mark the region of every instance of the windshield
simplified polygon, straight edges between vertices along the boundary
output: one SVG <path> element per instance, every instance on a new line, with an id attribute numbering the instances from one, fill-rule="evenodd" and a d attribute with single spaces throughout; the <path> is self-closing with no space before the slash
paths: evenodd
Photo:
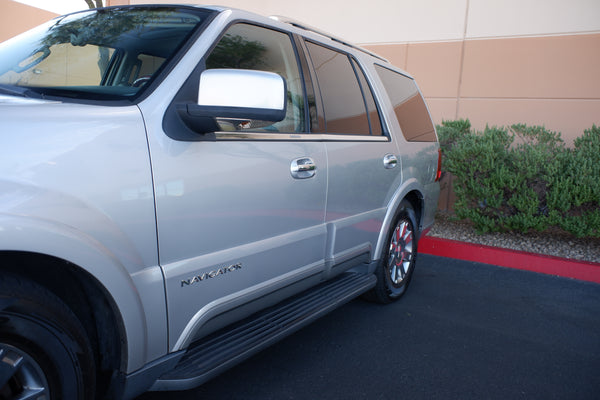
<path id="1" fill-rule="evenodd" d="M 0 93 L 65 97 L 77 99 L 100 100 L 131 99 L 139 95 L 148 84 L 169 62 L 186 41 L 202 24 L 210 14 L 207 10 L 177 7 L 151 7 L 145 7 L 97 9 L 60 17 L 10 40 L 0 44 Z"/>

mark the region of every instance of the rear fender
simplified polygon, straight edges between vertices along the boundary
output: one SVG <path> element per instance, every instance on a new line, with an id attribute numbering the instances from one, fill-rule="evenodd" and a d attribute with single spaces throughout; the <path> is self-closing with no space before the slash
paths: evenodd
<path id="1" fill-rule="evenodd" d="M 391 227 L 394 218 L 402 200 L 404 200 L 409 193 L 414 192 L 418 193 L 420 198 L 422 199 L 423 188 L 417 179 L 413 178 L 404 182 L 396 191 L 392 197 L 388 205 L 386 215 L 385 215 L 375 250 L 373 254 L 373 263 L 377 262 L 382 259 L 387 235 Z"/>

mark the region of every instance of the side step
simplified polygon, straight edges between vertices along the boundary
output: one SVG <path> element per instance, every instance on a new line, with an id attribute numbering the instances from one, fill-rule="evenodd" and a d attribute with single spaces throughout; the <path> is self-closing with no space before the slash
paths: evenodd
<path id="1" fill-rule="evenodd" d="M 150 390 L 186 390 L 198 386 L 227 369 L 244 360 L 266 347 L 293 333 L 297 330 L 370 289 L 376 284 L 376 276 L 356 273 L 344 273 L 337 278 L 323 283 L 298 295 L 212 334 L 191 345 L 176 367 L 157 380 Z"/>

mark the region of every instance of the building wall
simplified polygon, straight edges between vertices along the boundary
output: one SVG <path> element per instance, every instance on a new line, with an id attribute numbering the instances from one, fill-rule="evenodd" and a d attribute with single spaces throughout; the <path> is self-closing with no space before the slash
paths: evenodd
<path id="1" fill-rule="evenodd" d="M 560 132 L 568 143 L 593 124 L 600 124 L 600 39 L 600 0 L 419 0 L 370 0 L 367 7 L 343 0 L 219 0 L 219 4 L 251 10 L 266 15 L 287 15 L 359 44 L 388 58 L 391 62 L 415 76 L 427 100 L 435 122 L 439 123 L 445 119 L 469 118 L 476 129 L 483 129 L 486 124 L 505 125 L 516 123 L 539 124 Z M 0 0 L 0 40 L 5 40 L 56 15 L 9 0 Z M 154 3 L 177 3 L 181 0 L 105 0 L 106 5 Z M 189 3 L 206 3 L 202 0 L 185 0 Z"/>
<path id="2" fill-rule="evenodd" d="M 464 38 L 453 40 L 430 40 L 395 43 L 368 43 L 364 46 L 381 54 L 416 76 L 437 123 L 444 119 L 469 118 L 476 128 L 481 129 L 487 125 L 506 125 L 520 122 L 543 125 L 550 129 L 562 132 L 565 139 L 569 144 L 587 128 L 600 123 L 600 76 L 597 72 L 600 66 L 600 8 L 599 1 L 581 0 L 571 2 L 523 0 L 495 1 L 471 0 L 465 3 Z"/>
<path id="3" fill-rule="evenodd" d="M 257 12 L 264 15 L 284 15 L 297 19 L 363 46 L 388 58 L 391 62 L 415 76 L 427 100 L 435 122 L 439 123 L 445 119 L 469 118 L 476 129 L 482 129 L 487 125 L 506 125 L 517 123 L 544 125 L 551 130 L 560 131 L 569 144 L 587 128 L 600 123 L 600 44 L 600 0 L 419 0 L 370 0 L 367 6 L 342 0 L 250 0 L 220 0 L 220 4 Z M 178 0 L 149 0 L 153 3 L 176 3 Z M 129 0 L 133 4 L 149 3 L 148 0 Z"/>
<path id="4" fill-rule="evenodd" d="M 57 14 L 26 5 L 10 0 L 0 0 L 0 43 L 51 19 L 57 16 Z"/>
<path id="5" fill-rule="evenodd" d="M 0 42 L 7 40 L 19 34 L 58 16 L 59 14 L 37 8 L 11 0 L 0 0 Z M 104 0 L 105 6 L 118 5 L 130 4 L 130 0 Z M 78 0 L 81 5 L 81 10 L 87 9 L 87 5 L 84 0 Z M 54 0 L 42 0 L 49 2 Z"/>

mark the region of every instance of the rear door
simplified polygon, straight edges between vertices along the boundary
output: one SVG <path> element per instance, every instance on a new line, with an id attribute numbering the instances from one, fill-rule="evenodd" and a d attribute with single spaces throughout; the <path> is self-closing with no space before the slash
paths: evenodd
<path id="1" fill-rule="evenodd" d="M 366 259 L 374 250 L 389 201 L 401 182 L 402 170 L 396 146 L 385 132 L 371 88 L 357 60 L 344 52 L 308 41 L 306 46 L 313 68 L 322 104 L 324 121 L 317 130 L 325 134 L 329 168 L 329 178 L 326 211 L 326 220 L 330 232 L 327 258 L 333 265 L 348 266 Z"/>
<path id="2" fill-rule="evenodd" d="M 252 120 L 219 119 L 220 132 L 202 135 L 193 132 L 177 119 L 176 105 L 196 101 L 198 78 L 191 77 L 178 94 L 159 129 L 154 125 L 148 126 L 153 167 L 159 241 L 160 261 L 166 280 L 171 350 L 180 349 L 209 331 L 243 316 L 253 310 L 277 299 L 269 295 L 278 291 L 282 296 L 303 286 L 297 283 L 318 280 L 324 267 L 324 248 L 326 232 L 324 216 L 327 169 L 324 143 L 296 140 L 305 130 L 305 97 L 295 49 L 289 34 L 245 23 L 238 23 L 230 26 L 198 69 L 213 68 L 239 68 L 276 72 L 285 78 L 288 91 L 287 115 L 284 121 L 276 123 Z M 298 165 L 316 167 L 298 175 L 291 170 Z"/>

